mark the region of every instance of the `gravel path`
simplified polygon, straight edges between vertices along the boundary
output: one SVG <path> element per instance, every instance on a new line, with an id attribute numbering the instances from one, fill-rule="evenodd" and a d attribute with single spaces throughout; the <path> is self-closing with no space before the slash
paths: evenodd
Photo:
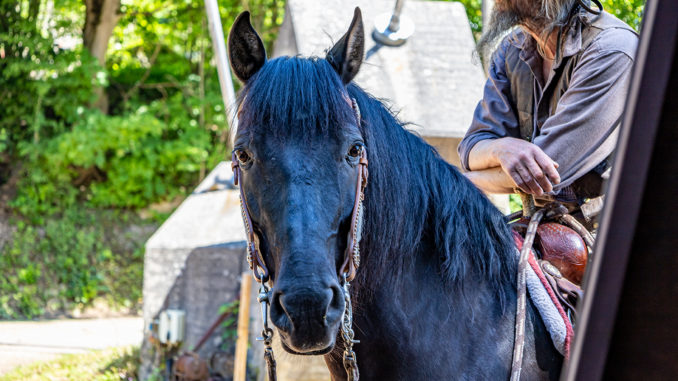
<path id="1" fill-rule="evenodd" d="M 0 376 L 17 366 L 31 363 L 37 361 L 49 360 L 63 354 L 78 353 L 110 347 L 137 345 L 141 343 L 143 332 L 143 322 L 141 317 L 125 317 L 121 318 L 49 320 L 45 321 L 24 321 L 0 322 Z"/>

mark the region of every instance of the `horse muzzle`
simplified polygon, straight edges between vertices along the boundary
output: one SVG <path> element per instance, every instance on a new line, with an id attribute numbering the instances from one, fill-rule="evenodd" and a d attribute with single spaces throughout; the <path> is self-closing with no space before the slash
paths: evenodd
<path id="1" fill-rule="evenodd" d="M 339 284 L 334 281 L 332 285 L 326 286 L 309 287 L 306 283 L 303 287 L 287 287 L 278 285 L 273 289 L 270 312 L 272 322 L 279 331 L 283 346 L 289 353 L 305 355 L 315 355 L 327 353 L 334 347 L 344 308 L 344 301 Z"/>

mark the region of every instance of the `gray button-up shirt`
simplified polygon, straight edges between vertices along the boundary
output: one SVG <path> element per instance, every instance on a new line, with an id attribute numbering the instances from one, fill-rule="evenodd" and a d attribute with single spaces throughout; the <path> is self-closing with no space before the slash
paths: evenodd
<path id="1" fill-rule="evenodd" d="M 618 132 L 618 122 L 624 110 L 628 87 L 638 40 L 635 31 L 605 11 L 595 22 L 584 25 L 578 23 L 562 36 L 561 49 L 546 80 L 542 79 L 542 61 L 536 49 L 535 39 L 518 29 L 504 39 L 493 55 L 482 101 L 478 103 L 471 126 L 458 148 L 463 167 L 469 171 L 468 159 L 470 150 L 480 140 L 507 137 L 521 138 L 521 125 L 531 124 L 532 136 L 525 136 L 559 164 L 561 183 L 554 187 L 555 195 L 604 161 L 615 149 Z"/>

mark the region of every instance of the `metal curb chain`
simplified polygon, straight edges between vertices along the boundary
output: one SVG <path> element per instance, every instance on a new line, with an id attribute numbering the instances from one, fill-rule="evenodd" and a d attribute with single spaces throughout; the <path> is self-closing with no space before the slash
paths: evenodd
<path id="1" fill-rule="evenodd" d="M 269 297 L 270 294 L 269 289 L 266 284 L 262 282 L 259 290 L 259 294 L 257 299 L 261 305 L 263 327 L 261 337 L 256 338 L 257 341 L 263 341 L 265 348 L 264 357 L 267 365 L 268 377 L 268 381 L 277 381 L 276 368 L 276 363 L 273 352 L 272 345 L 271 346 L 274 333 L 272 329 L 268 325 L 268 308 L 270 300 Z"/>

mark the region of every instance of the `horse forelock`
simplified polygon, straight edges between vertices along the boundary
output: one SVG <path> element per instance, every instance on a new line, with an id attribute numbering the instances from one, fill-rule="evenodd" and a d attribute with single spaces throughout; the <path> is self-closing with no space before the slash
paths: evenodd
<path id="1" fill-rule="evenodd" d="M 355 124 L 354 116 L 351 111 L 350 103 L 346 101 L 346 89 L 330 64 L 324 59 L 313 57 L 309 58 L 293 57 L 280 57 L 269 61 L 245 84 L 238 97 L 237 105 L 239 125 L 251 129 L 251 134 L 267 134 L 281 141 L 297 140 L 301 141 L 310 137 L 336 134 L 347 123 Z"/>

